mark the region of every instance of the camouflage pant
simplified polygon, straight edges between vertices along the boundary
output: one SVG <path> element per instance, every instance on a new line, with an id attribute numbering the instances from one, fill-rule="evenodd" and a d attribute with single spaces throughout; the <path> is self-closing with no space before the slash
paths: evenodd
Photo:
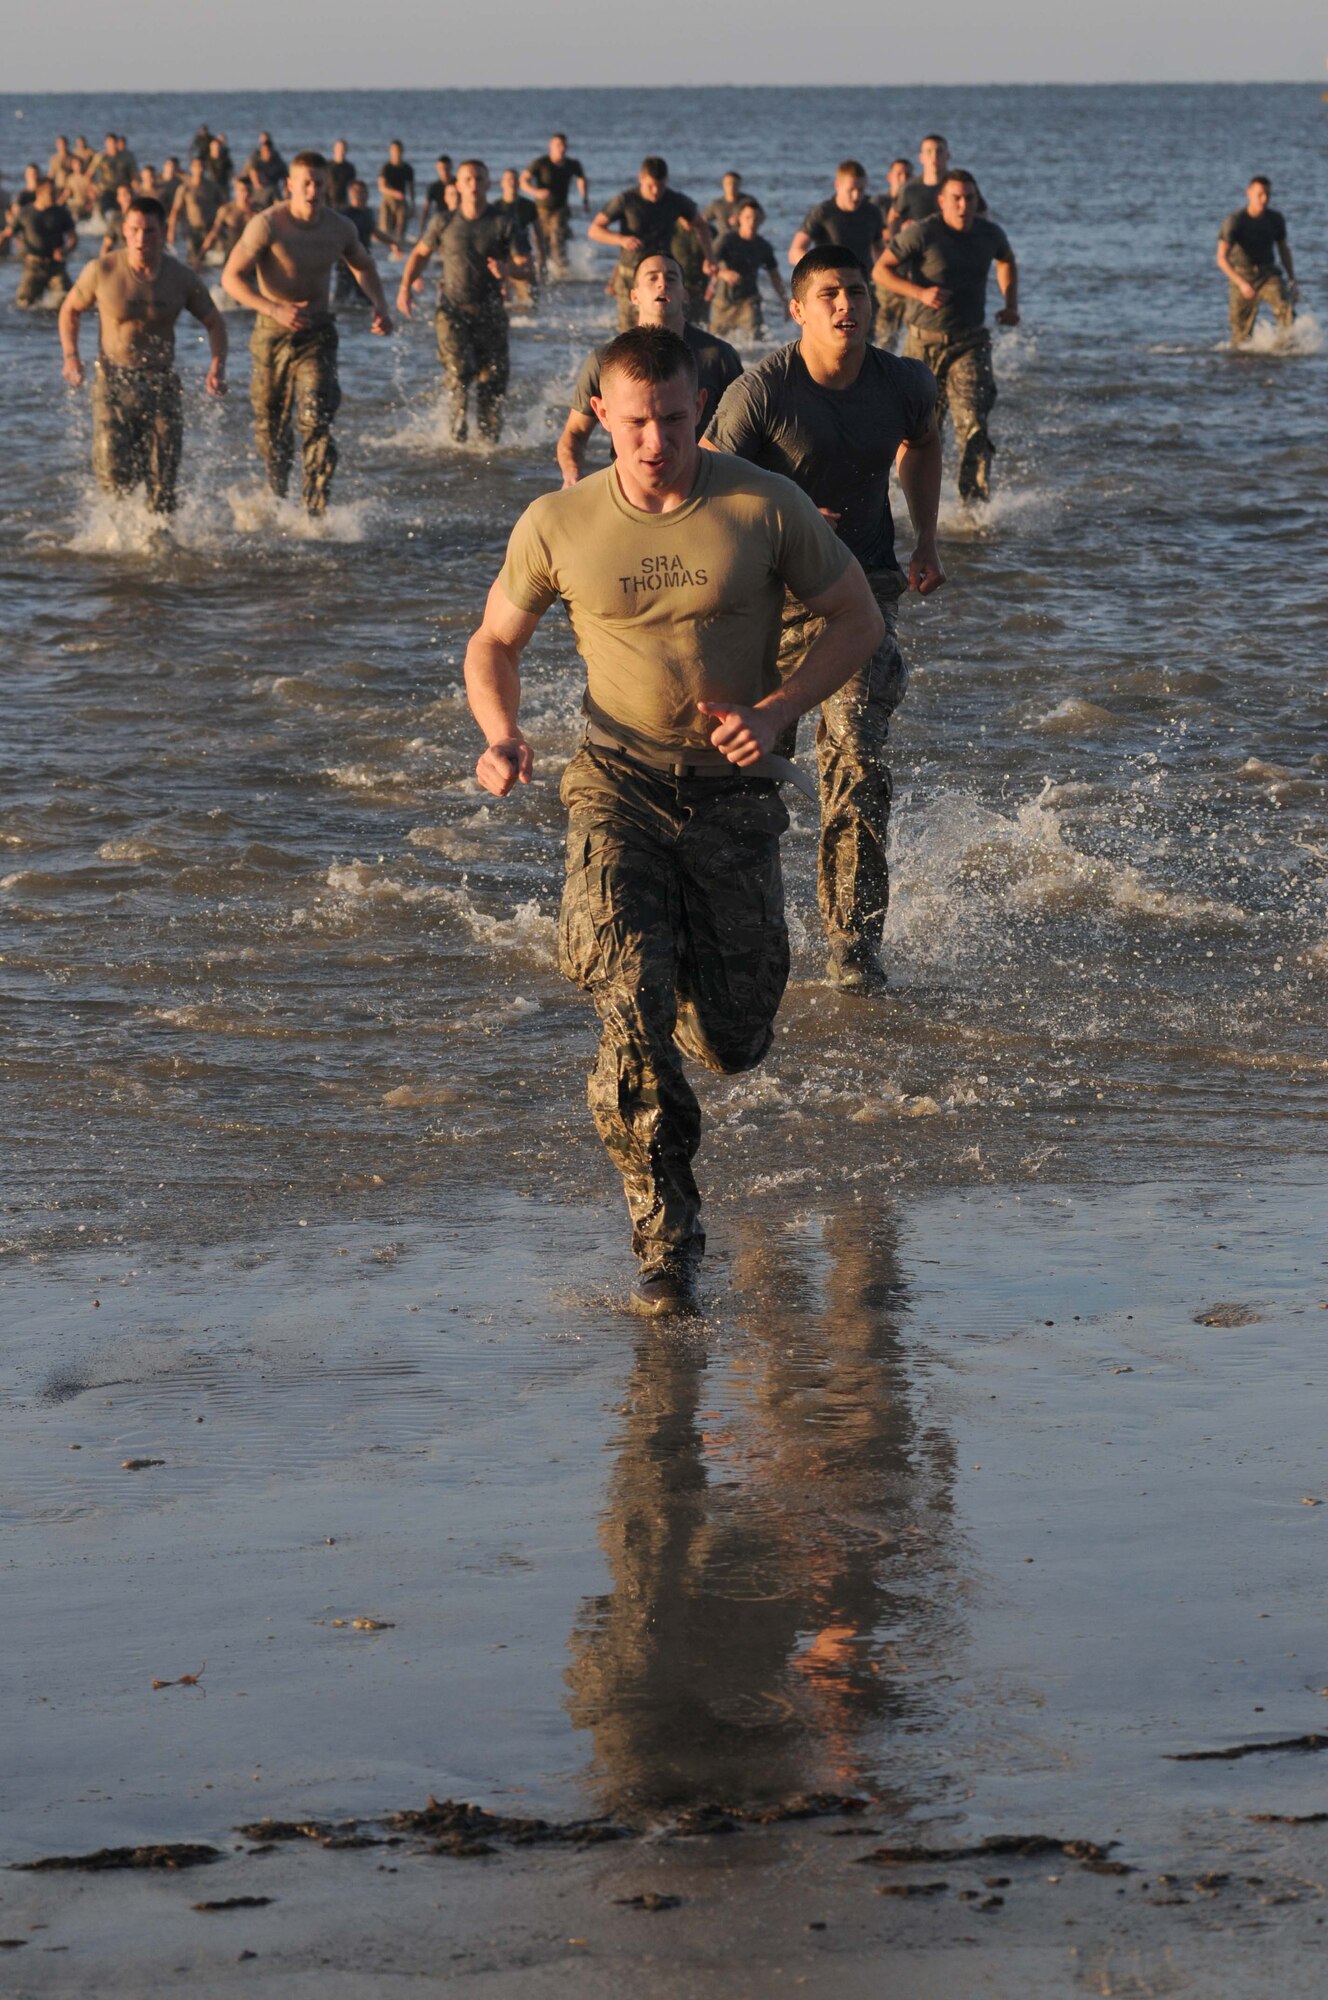
<path id="1" fill-rule="evenodd" d="M 1272 309 L 1278 329 L 1287 330 L 1294 322 L 1294 309 L 1286 282 L 1276 270 L 1249 274 L 1247 281 L 1254 287 L 1255 297 L 1247 300 L 1235 284 L 1229 285 L 1229 312 L 1232 340 L 1237 344 L 1247 341 L 1253 332 L 1260 305 L 1265 303 Z"/>
<path id="2" fill-rule="evenodd" d="M 903 323 L 907 301 L 903 296 L 892 292 L 880 285 L 874 285 L 875 305 L 873 339 L 875 344 L 891 352 Z"/>
<path id="3" fill-rule="evenodd" d="M 989 499 L 991 461 L 995 451 L 986 426 L 998 393 L 992 364 L 991 337 L 987 329 L 952 337 L 924 338 L 911 327 L 905 351 L 908 358 L 924 360 L 938 381 L 937 422 L 942 425 L 948 408 L 959 453 L 958 490 L 962 500 Z"/>
<path id="4" fill-rule="evenodd" d="M 863 669 L 822 705 L 816 731 L 821 817 L 818 863 L 818 903 L 830 945 L 853 951 L 875 951 L 880 945 L 889 898 L 887 839 L 893 789 L 886 757 L 890 717 L 903 699 L 909 676 L 896 640 L 897 600 L 905 584 L 899 570 L 868 572 L 868 579 L 886 624 L 885 637 Z M 786 602 L 779 658 L 780 678 L 787 678 L 801 662 L 823 625 L 792 597 Z M 792 755 L 792 741 L 779 746 Z"/>
<path id="5" fill-rule="evenodd" d="M 177 505 L 177 485 L 183 434 L 183 401 L 180 381 L 174 371 L 124 368 L 97 359 L 92 386 L 94 472 L 104 491 L 118 494 L 143 484 L 151 512 L 170 513 Z"/>
<path id="6" fill-rule="evenodd" d="M 569 216 L 566 207 L 552 210 L 541 208 L 536 218 L 535 233 L 543 249 L 546 268 L 551 276 L 563 277 L 567 270 L 567 250 L 569 235 Z"/>
<path id="7" fill-rule="evenodd" d="M 68 292 L 70 287 L 65 264 L 58 259 L 26 255 L 23 261 L 23 273 L 16 296 L 16 305 L 23 309 L 38 305 L 51 285 L 62 299 Z"/>
<path id="8" fill-rule="evenodd" d="M 789 821 L 775 786 L 762 780 L 678 778 L 589 747 L 575 757 L 564 774 L 560 795 L 569 812 L 566 882 L 560 920 L 560 966 L 566 976 L 592 996 L 603 1027 L 598 1059 L 589 1079 L 588 1102 L 598 1132 L 623 1179 L 636 1254 L 649 1267 L 703 1251 L 700 1199 L 691 1164 L 700 1142 L 701 1110 L 682 1068 L 683 1053 L 726 1075 L 752 1068 L 767 1054 L 789 969 L 778 839 Z"/>
<path id="9" fill-rule="evenodd" d="M 722 283 L 716 289 L 711 311 L 710 328 L 715 335 L 727 339 L 736 337 L 754 341 L 763 338 L 764 330 L 762 300 L 755 294 L 744 297 L 730 297 Z"/>
<path id="10" fill-rule="evenodd" d="M 341 401 L 337 364 L 338 335 L 331 319 L 300 333 L 288 333 L 272 320 L 259 316 L 251 340 L 251 398 L 258 449 L 266 465 L 270 487 L 284 498 L 294 461 L 294 433 L 297 426 L 302 440 L 304 506 L 311 515 L 325 512 L 338 454 L 330 426 Z"/>
<path id="11" fill-rule="evenodd" d="M 495 443 L 501 431 L 502 405 L 509 379 L 509 344 L 507 312 L 500 298 L 468 308 L 441 303 L 436 314 L 437 351 L 450 393 L 453 438 L 460 443 L 468 436 L 467 406 L 470 384 L 475 384 L 478 426 L 482 438 Z"/>

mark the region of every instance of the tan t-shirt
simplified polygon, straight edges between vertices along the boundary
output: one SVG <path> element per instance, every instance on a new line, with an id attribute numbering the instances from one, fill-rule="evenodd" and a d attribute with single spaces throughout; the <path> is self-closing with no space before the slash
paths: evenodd
<path id="1" fill-rule="evenodd" d="M 287 203 L 279 203 L 259 213 L 248 223 L 238 246 L 242 256 L 252 257 L 256 288 L 266 297 L 308 305 L 314 318 L 328 315 L 331 273 L 347 252 L 358 248 L 360 238 L 353 224 L 343 215 L 323 203 L 311 222 L 296 220 Z"/>
<path id="2" fill-rule="evenodd" d="M 728 768 L 707 740 L 714 724 L 695 709 L 700 699 L 753 704 L 773 691 L 785 589 L 804 601 L 830 589 L 853 559 L 813 504 L 790 480 L 727 455 L 702 451 L 693 493 L 681 508 L 659 515 L 641 512 L 625 500 L 613 465 L 568 489 L 544 495 L 528 508 L 513 529 L 499 583 L 508 600 L 524 611 L 540 614 L 560 597 L 565 603 L 588 675 L 584 711 L 631 750 L 685 749 L 707 753 L 696 760 Z"/>
<path id="3" fill-rule="evenodd" d="M 174 361 L 174 327 L 181 312 L 188 309 L 199 321 L 211 321 L 217 310 L 200 276 L 176 258 L 164 255 L 155 278 L 137 274 L 130 268 L 127 250 L 119 249 L 86 264 L 75 284 L 71 298 L 83 312 L 96 305 L 99 316 L 101 354 L 113 365 L 129 368 L 169 369 Z"/>

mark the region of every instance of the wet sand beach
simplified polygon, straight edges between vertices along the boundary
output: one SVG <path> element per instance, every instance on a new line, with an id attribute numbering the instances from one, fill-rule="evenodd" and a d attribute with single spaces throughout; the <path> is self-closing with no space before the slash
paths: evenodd
<path id="1" fill-rule="evenodd" d="M 680 186 L 708 199 L 731 150 L 785 240 L 844 150 L 878 162 L 939 123 L 1021 253 L 1026 325 L 997 339 L 997 501 L 981 519 L 943 503 L 947 589 L 901 619 L 913 684 L 897 720 L 888 998 L 853 1001 L 822 983 L 812 810 L 795 794 L 785 852 L 795 966 L 774 1050 L 751 1077 L 700 1080 L 709 1243 L 702 1318 L 670 1331 L 631 1319 L 626 1216 L 583 1102 L 595 1024 L 554 966 L 562 768 L 578 744 L 581 677 L 566 627 L 550 617 L 528 659 L 536 782 L 502 808 L 478 794 L 459 660 L 515 514 L 554 482 L 553 446 L 579 360 L 606 329 L 606 256 L 518 319 L 507 430 L 497 452 L 450 446 L 427 313 L 391 343 L 343 320 L 341 466 L 331 515 L 315 530 L 265 498 L 251 448 L 242 339 L 226 407 L 203 406 L 203 349 L 186 348 L 185 503 L 168 539 L 90 489 L 86 404 L 63 390 L 50 315 L 18 313 L 0 271 L 0 570 L 8 616 L 0 801 L 0 1106 L 7 1149 L 0 1245 L 0 1499 L 6 1531 L 0 1981 L 16 1995 L 494 1993 L 1033 1995 L 1318 1993 L 1328 1861 L 1323 1429 L 1328 783 L 1322 662 L 1323 310 L 1310 272 L 1295 341 L 1231 354 L 1211 244 L 1252 163 L 1284 180 L 1294 242 L 1328 204 L 1317 91 L 723 92 L 724 146 L 671 95 L 472 93 L 126 103 L 121 120 L 148 158 L 177 149 L 197 121 L 301 144 L 346 130 L 362 168 L 399 128 L 418 167 L 442 144 L 520 165 L 562 124 L 601 195 L 633 175 L 645 117 Z M 26 99 L 26 132 L 81 128 L 86 106 Z M 1165 191 L 1137 171 L 1164 128 L 1176 153 Z M 1136 283 L 1141 244 L 1167 285 Z"/>

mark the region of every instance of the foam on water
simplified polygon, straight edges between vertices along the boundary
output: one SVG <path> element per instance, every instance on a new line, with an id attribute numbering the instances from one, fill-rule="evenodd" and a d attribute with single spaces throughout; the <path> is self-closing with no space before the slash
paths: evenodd
<path id="1" fill-rule="evenodd" d="M 1100 734 L 1104 730 L 1114 730 L 1120 726 L 1119 718 L 1110 711 L 1082 697 L 1072 696 L 1063 700 L 1054 708 L 1036 719 L 1034 725 L 1041 733 L 1056 735 Z"/>
<path id="2" fill-rule="evenodd" d="M 322 516 L 311 516 L 295 498 L 282 499 L 266 487 L 244 487 L 235 484 L 225 490 L 234 530 L 241 535 L 270 534 L 306 542 L 353 545 L 368 540 L 374 511 L 372 503 L 365 499 L 347 502 L 332 502 Z"/>
<path id="3" fill-rule="evenodd" d="M 501 949 L 527 953 L 550 962 L 554 957 L 555 919 L 534 899 L 518 904 L 507 917 L 495 915 L 477 908 L 463 879 L 461 886 L 406 883 L 373 864 L 355 860 L 330 865 L 326 877 L 327 887 L 346 902 L 435 908 L 453 913 L 485 951 Z"/>
<path id="4" fill-rule="evenodd" d="M 1261 313 L 1248 340 L 1239 344 L 1228 342 L 1222 344 L 1223 350 L 1234 354 L 1249 354 L 1264 357 L 1301 357 L 1317 355 L 1324 350 L 1324 333 L 1317 316 L 1310 311 L 1299 311 L 1290 330 L 1282 331 L 1272 319 Z"/>

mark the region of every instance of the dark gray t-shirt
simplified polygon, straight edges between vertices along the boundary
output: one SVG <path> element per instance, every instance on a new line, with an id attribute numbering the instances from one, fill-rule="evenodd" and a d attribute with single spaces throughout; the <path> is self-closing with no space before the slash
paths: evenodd
<path id="1" fill-rule="evenodd" d="M 924 363 L 905 360 L 869 345 L 857 381 L 847 390 L 832 390 L 817 384 L 807 370 L 797 342 L 778 349 L 728 389 L 707 433 L 707 443 L 792 479 L 818 507 L 838 514 L 837 534 L 868 571 L 895 567 L 894 528 L 889 499 L 889 473 L 901 443 L 919 441 L 929 428 L 936 404 L 936 381 Z"/>
<path id="2" fill-rule="evenodd" d="M 440 257 L 441 271 L 438 294 L 438 304 L 469 308 L 501 298 L 501 287 L 488 268 L 488 258 L 504 261 L 511 255 L 515 234 L 509 218 L 488 207 L 475 220 L 468 220 L 458 211 L 445 211 L 432 217 L 420 241 Z"/>
<path id="3" fill-rule="evenodd" d="M 1001 226 L 980 215 L 966 231 L 952 230 L 938 213 L 922 222 L 910 224 L 900 231 L 891 247 L 907 278 L 918 284 L 944 287 L 951 295 L 941 306 L 930 307 L 910 298 L 907 303 L 907 322 L 923 334 L 952 336 L 979 331 L 985 324 L 988 277 L 993 261 L 1012 261 L 1013 251 Z"/>
<path id="4" fill-rule="evenodd" d="M 869 275 L 884 233 L 884 216 L 873 201 L 865 200 L 853 211 L 840 210 L 832 198 L 815 206 L 804 219 L 803 230 L 810 236 L 813 246 L 833 245 L 849 249 Z"/>
<path id="5" fill-rule="evenodd" d="M 744 367 L 736 351 L 730 344 L 690 322 L 685 322 L 682 337 L 696 359 L 699 385 L 706 397 L 697 429 L 698 439 L 712 418 L 729 385 L 741 376 Z M 599 347 L 588 356 L 579 373 L 572 397 L 572 409 L 582 415 L 593 415 L 590 398 L 600 394 L 600 371 L 604 347 Z"/>
<path id="6" fill-rule="evenodd" d="M 777 271 L 778 267 L 774 251 L 768 240 L 758 233 L 746 240 L 735 230 L 729 230 L 721 235 L 712 252 L 713 261 L 738 273 L 739 281 L 736 285 L 726 280 L 719 280 L 725 294 L 729 300 L 750 299 L 759 293 L 758 277 L 761 270 Z"/>
<path id="7" fill-rule="evenodd" d="M 939 193 L 942 183 L 928 184 L 919 176 L 906 181 L 893 203 L 896 230 L 910 222 L 921 221 L 939 212 Z M 977 206 L 979 215 L 987 214 L 987 205 L 979 190 Z"/>
<path id="8" fill-rule="evenodd" d="M 1228 245 L 1231 265 L 1248 277 L 1276 269 L 1276 250 L 1287 238 L 1285 219 L 1281 212 L 1268 206 L 1257 218 L 1244 209 L 1234 212 L 1225 219 L 1220 232 L 1220 240 Z"/>
<path id="9" fill-rule="evenodd" d="M 680 221 L 693 221 L 699 216 L 696 204 L 687 196 L 666 186 L 657 201 L 647 201 L 637 188 L 629 188 L 612 197 L 603 210 L 607 224 L 619 223 L 622 234 L 639 238 L 640 251 L 625 251 L 620 260 L 620 270 L 631 272 L 640 257 L 648 255 L 671 255 L 674 232 Z"/>

